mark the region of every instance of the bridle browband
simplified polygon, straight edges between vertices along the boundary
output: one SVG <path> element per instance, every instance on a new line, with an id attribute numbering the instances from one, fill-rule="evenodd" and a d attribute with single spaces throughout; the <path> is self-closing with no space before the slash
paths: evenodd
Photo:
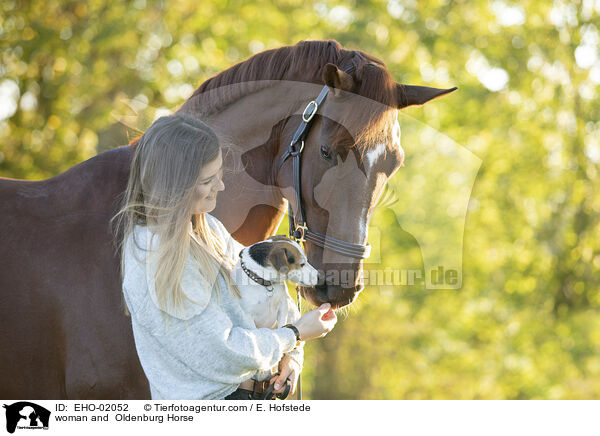
<path id="1" fill-rule="evenodd" d="M 280 169 L 289 156 L 293 158 L 293 177 L 295 202 L 299 212 L 299 220 L 293 213 L 291 202 L 288 201 L 289 231 L 289 237 L 299 242 L 309 241 L 320 247 L 328 249 L 342 255 L 358 259 L 364 259 L 369 257 L 371 250 L 370 244 L 359 244 L 346 242 L 308 229 L 302 201 L 301 188 L 301 156 L 305 142 L 313 122 L 314 117 L 329 92 L 329 87 L 325 85 L 315 100 L 309 101 L 302 114 L 302 121 L 295 132 L 288 148 L 281 157 L 279 163 L 275 177 L 275 181 Z M 342 71 L 349 74 L 354 71 L 356 67 L 352 65 Z"/>

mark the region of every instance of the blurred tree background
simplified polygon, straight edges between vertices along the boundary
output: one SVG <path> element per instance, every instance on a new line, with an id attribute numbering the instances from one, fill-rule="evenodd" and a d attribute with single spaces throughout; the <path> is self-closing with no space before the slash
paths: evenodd
<path id="1" fill-rule="evenodd" d="M 383 59 L 398 82 L 439 87 L 459 86 L 458 92 L 422 107 L 403 110 L 415 121 L 444 133 L 482 160 L 468 206 L 464 231 L 462 286 L 459 290 L 428 290 L 420 286 L 369 286 L 326 339 L 308 343 L 303 380 L 305 399 L 432 399 L 600 398 L 600 223 L 600 129 L 598 95 L 600 80 L 600 0 L 567 1 L 440 0 L 260 1 L 131 1 L 3 0 L 0 4 L 0 176 L 36 180 L 51 177 L 100 152 L 125 144 L 136 129 L 145 130 L 156 116 L 176 108 L 204 80 L 259 51 L 308 39 L 336 39 L 346 48 L 362 50 Z M 397 214 L 381 206 L 371 219 L 371 228 L 386 232 L 380 248 L 381 267 L 422 264 L 409 233 L 398 231 Z M 411 160 L 419 151 L 419 144 L 409 143 L 402 132 L 408 165 L 397 172 L 389 185 L 403 202 L 411 189 Z M 436 169 L 444 177 L 444 166 Z"/>

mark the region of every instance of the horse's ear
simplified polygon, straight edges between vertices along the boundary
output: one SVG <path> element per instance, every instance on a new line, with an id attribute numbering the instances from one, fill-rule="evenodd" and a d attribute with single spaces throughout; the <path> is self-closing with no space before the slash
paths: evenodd
<path id="1" fill-rule="evenodd" d="M 329 87 L 333 89 L 347 91 L 351 91 L 354 85 L 354 81 L 352 76 L 339 69 L 335 64 L 327 63 L 324 68 L 322 77 L 325 84 Z"/>
<path id="2" fill-rule="evenodd" d="M 442 89 L 420 86 L 397 84 L 398 102 L 398 108 L 402 108 L 415 105 L 421 105 L 433 99 L 450 93 L 457 89 L 457 87 L 446 89 Z"/>

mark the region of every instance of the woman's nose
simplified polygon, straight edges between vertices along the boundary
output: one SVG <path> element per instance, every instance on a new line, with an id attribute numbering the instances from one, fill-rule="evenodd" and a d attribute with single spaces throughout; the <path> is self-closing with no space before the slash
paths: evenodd
<path id="1" fill-rule="evenodd" d="M 225 188 L 224 184 L 222 180 L 223 179 L 219 179 L 219 181 L 217 187 L 217 191 L 223 191 Z"/>

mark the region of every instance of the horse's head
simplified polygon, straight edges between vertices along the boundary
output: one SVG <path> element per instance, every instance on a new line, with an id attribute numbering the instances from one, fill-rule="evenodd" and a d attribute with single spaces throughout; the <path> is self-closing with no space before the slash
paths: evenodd
<path id="1" fill-rule="evenodd" d="M 423 103 L 454 90 L 396 84 L 383 62 L 363 52 L 343 49 L 336 41 L 302 41 L 296 45 L 262 52 L 203 83 L 181 109 L 205 118 L 222 135 L 228 135 L 233 143 L 240 144 L 239 158 L 245 170 L 242 176 L 228 178 L 225 194 L 218 203 L 216 212 L 242 243 L 256 242 L 257 233 L 273 234 L 283 215 L 283 197 L 289 201 L 297 218 L 301 218 L 299 204 L 303 206 L 308 231 L 305 246 L 309 262 L 322 272 L 320 285 L 301 289 L 305 298 L 314 305 L 329 301 L 336 308 L 352 303 L 362 288 L 362 259 L 366 253 L 368 223 L 378 198 L 388 180 L 402 164 L 404 156 L 400 141 L 400 127 L 397 120 L 398 109 Z M 313 119 L 300 156 L 301 202 L 295 200 L 293 162 L 289 145 L 302 120 L 298 113 L 324 89 L 329 89 Z M 235 208 L 239 213 L 227 213 Z"/>
<path id="2" fill-rule="evenodd" d="M 363 288 L 361 279 L 364 255 L 354 249 L 367 246 L 369 220 L 386 183 L 403 163 L 404 153 L 400 143 L 401 134 L 397 116 L 398 109 L 411 105 L 419 105 L 452 91 L 390 83 L 390 75 L 382 64 L 366 62 L 356 67 L 354 74 L 347 74 L 331 63 L 323 67 L 323 82 L 331 91 L 319 110 L 304 144 L 300 177 L 302 201 L 308 229 L 332 239 L 333 243 L 318 244 L 309 240 L 305 244 L 308 259 L 321 273 L 320 282 L 317 286 L 300 288 L 304 298 L 316 306 L 329 301 L 335 309 L 352 303 Z M 298 218 L 298 206 L 294 203 L 292 162 L 287 162 L 287 170 L 283 170 L 277 183 L 292 204 L 294 212 Z M 286 145 L 298 126 L 299 117 L 291 117 L 287 122 L 281 154 L 285 153 Z M 349 244 L 339 246 L 340 241 Z"/>

